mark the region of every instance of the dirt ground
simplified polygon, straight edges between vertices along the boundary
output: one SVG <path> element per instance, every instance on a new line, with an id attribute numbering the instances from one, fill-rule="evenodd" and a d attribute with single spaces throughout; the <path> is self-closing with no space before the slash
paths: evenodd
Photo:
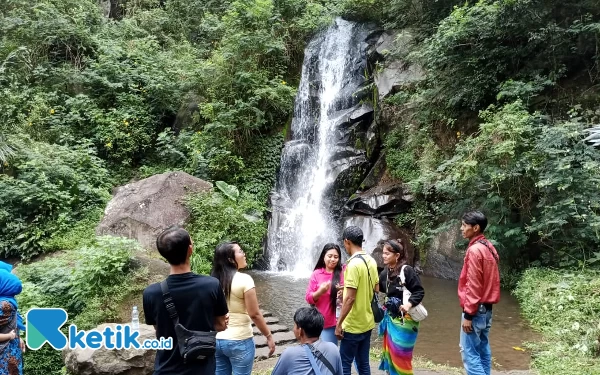
<path id="1" fill-rule="evenodd" d="M 271 369 L 275 366 L 278 358 L 271 358 L 269 359 L 255 362 L 254 367 L 253 374 L 257 374 L 264 375 L 269 374 Z M 448 370 L 441 370 L 419 369 L 415 368 L 414 373 L 416 375 L 451 375 L 464 374 L 464 370 L 455 368 Z M 516 370 L 512 371 L 492 371 L 492 375 L 536 375 L 532 372 L 529 371 Z M 386 373 L 378 369 L 379 361 L 372 359 L 370 360 L 371 367 L 371 375 L 383 375 Z M 357 374 L 354 368 L 352 374 Z"/>

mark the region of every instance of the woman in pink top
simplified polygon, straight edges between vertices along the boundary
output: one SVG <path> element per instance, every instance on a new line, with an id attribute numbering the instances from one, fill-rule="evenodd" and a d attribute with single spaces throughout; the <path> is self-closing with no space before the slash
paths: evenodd
<path id="1" fill-rule="evenodd" d="M 323 330 L 320 337 L 321 340 L 338 344 L 338 340 L 335 335 L 337 291 L 339 287 L 343 285 L 343 269 L 341 263 L 341 251 L 339 246 L 333 243 L 329 243 L 324 246 L 310 279 L 305 298 L 308 303 L 315 306 L 324 317 L 325 322 Z"/>

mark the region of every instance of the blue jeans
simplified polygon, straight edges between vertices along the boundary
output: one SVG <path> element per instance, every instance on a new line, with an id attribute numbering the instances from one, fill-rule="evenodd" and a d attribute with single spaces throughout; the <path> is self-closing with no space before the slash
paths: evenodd
<path id="1" fill-rule="evenodd" d="M 216 370 L 215 375 L 251 375 L 255 354 L 255 345 L 253 337 L 243 340 L 233 340 L 217 339 L 215 359 L 216 357 Z"/>
<path id="2" fill-rule="evenodd" d="M 351 375 L 351 369 L 352 363 L 355 359 L 357 371 L 359 375 L 370 375 L 369 353 L 371 330 L 358 334 L 354 334 L 346 332 L 343 333 L 343 337 L 340 343 L 340 354 L 342 363 L 343 373 L 345 375 Z"/>
<path id="3" fill-rule="evenodd" d="M 488 338 L 492 322 L 492 311 L 488 311 L 484 313 L 479 313 L 472 319 L 472 333 L 465 333 L 462 329 L 462 323 L 464 317 L 461 318 L 460 342 L 460 350 L 463 362 L 467 375 L 490 375 L 491 369 L 491 350 Z"/>
<path id="4" fill-rule="evenodd" d="M 320 338 L 321 340 L 326 342 L 330 342 L 336 345 L 337 347 L 338 343 L 338 339 L 335 335 L 335 326 L 332 327 L 323 329 L 322 334 L 321 332 Z"/>

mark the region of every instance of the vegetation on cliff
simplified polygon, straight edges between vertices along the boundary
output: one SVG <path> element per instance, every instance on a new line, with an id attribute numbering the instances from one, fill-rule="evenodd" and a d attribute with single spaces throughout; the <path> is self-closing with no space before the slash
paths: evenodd
<path id="1" fill-rule="evenodd" d="M 0 256 L 26 260 L 49 251 L 100 247 L 93 231 L 112 188 L 129 180 L 171 170 L 182 170 L 206 180 L 234 185 L 239 193 L 234 200 L 221 190 L 187 201 L 195 216 L 189 227 L 199 248 L 193 263 L 196 270 L 207 271 L 211 247 L 221 240 L 241 240 L 251 263 L 259 252 L 265 228 L 266 196 L 273 186 L 286 126 L 292 113 L 303 49 L 310 37 L 337 16 L 376 23 L 385 28 L 410 30 L 416 41 L 411 50 L 390 50 L 389 59 L 405 59 L 424 68 L 426 80 L 375 104 L 388 130 L 384 142 L 389 174 L 409 185 L 416 200 L 411 211 L 396 221 L 415 230 L 415 243 L 423 249 L 434 234 L 453 224 L 464 209 L 475 207 L 485 210 L 491 222 L 489 233 L 501 254 L 505 282 L 512 283 L 509 272 L 520 272 L 532 266 L 545 266 L 573 272 L 600 267 L 600 151 L 584 144 L 585 129 L 600 121 L 600 5 L 597 1 L 469 0 L 329 0 L 142 0 L 122 1 L 107 19 L 96 0 L 9 0 L 0 12 Z M 526 307 L 536 299 L 533 280 L 555 280 L 558 274 L 528 271 L 518 289 L 528 317 L 546 327 L 552 323 Z M 71 288 L 79 293 L 64 304 L 103 298 L 75 285 L 59 284 L 41 269 L 41 280 L 24 271 L 24 279 L 40 288 Z M 598 343 L 568 337 L 565 345 L 585 345 L 584 363 L 599 354 Z M 86 302 L 73 314 L 93 314 L 92 303 Z"/>

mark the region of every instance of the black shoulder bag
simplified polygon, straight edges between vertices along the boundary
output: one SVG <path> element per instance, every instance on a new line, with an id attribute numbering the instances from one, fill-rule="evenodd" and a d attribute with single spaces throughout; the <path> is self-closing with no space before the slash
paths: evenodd
<path id="1" fill-rule="evenodd" d="M 204 331 L 194 331 L 186 329 L 183 325 L 179 323 L 179 319 L 171 296 L 169 292 L 166 280 L 161 282 L 161 288 L 165 305 L 170 317 L 173 321 L 178 344 L 179 351 L 183 359 L 184 363 L 193 363 L 200 362 L 210 357 L 214 357 L 216 350 L 216 331 L 202 332 Z"/>
<path id="2" fill-rule="evenodd" d="M 374 319 L 375 323 L 379 323 L 383 320 L 385 315 L 385 311 L 380 304 L 377 296 L 377 292 L 373 289 L 373 297 L 371 302 L 371 306 Z M 366 266 L 369 279 L 369 287 L 373 286 L 370 275 L 370 271 L 367 263 L 365 259 L 360 255 L 357 256 L 362 259 Z"/>

